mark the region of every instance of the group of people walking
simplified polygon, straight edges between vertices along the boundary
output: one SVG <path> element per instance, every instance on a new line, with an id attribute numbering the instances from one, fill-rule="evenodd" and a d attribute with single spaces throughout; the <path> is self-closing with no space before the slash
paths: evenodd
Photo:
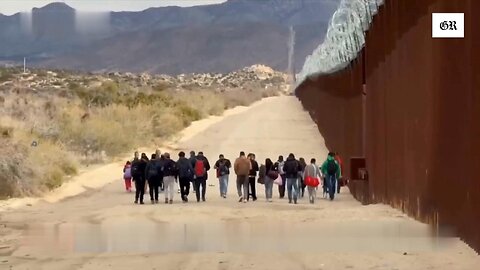
<path id="1" fill-rule="evenodd" d="M 273 202 L 273 185 L 278 185 L 279 198 L 283 199 L 287 192 L 288 202 L 296 204 L 299 198 L 304 197 L 305 189 L 307 190 L 310 203 L 314 204 L 316 197 L 316 192 L 319 187 L 323 187 L 323 196 L 333 200 L 336 193 L 340 193 L 340 185 L 339 180 L 342 176 L 342 161 L 337 153 L 328 153 L 327 160 L 319 167 L 313 157 L 308 165 L 303 157 L 297 160 L 292 152 L 284 162 L 283 156 L 279 156 L 275 164 L 269 157 L 259 166 L 255 154 L 251 153 L 247 155 L 242 151 L 236 159 L 233 164 L 221 154 L 213 167 L 219 182 L 219 190 L 221 198 L 227 198 L 228 185 L 232 167 L 236 177 L 236 185 L 239 202 L 247 203 L 250 199 L 257 201 L 257 194 L 256 187 L 257 183 L 264 185 L 266 201 Z M 161 154 L 158 149 L 149 160 L 145 153 L 140 154 L 136 152 L 132 161 L 127 161 L 123 170 L 126 191 L 131 192 L 132 180 L 135 184 L 135 204 L 144 204 L 144 197 L 148 185 L 151 204 L 159 203 L 159 192 L 163 191 L 165 195 L 165 204 L 172 204 L 177 182 L 182 201 L 187 204 L 192 182 L 197 202 L 206 201 L 206 185 L 208 178 L 208 173 L 211 168 L 208 160 L 201 151 L 196 155 L 194 151 L 190 151 L 190 158 L 186 157 L 184 152 L 179 152 L 177 161 L 172 160 L 169 153 Z"/>

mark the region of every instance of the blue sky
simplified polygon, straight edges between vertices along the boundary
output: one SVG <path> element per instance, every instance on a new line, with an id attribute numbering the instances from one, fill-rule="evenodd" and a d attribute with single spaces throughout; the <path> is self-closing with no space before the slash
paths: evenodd
<path id="1" fill-rule="evenodd" d="M 48 0 L 0 0 L 0 13 L 7 15 L 11 15 L 18 12 L 28 11 L 35 7 L 41 7 L 53 2 L 63 2 L 76 9 L 82 11 L 140 11 L 151 7 L 170 6 L 174 5 L 177 6 L 189 6 L 211 4 L 224 2 L 227 0 L 60 0 L 56 1 Z"/>

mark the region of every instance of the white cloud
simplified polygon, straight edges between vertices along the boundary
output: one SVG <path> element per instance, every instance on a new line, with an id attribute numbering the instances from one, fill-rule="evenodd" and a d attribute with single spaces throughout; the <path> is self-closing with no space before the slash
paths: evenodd
<path id="1" fill-rule="evenodd" d="M 11 15 L 20 12 L 30 11 L 33 7 L 42 7 L 52 2 L 63 2 L 80 11 L 140 11 L 151 7 L 170 6 L 190 6 L 212 4 L 224 2 L 227 0 L 59 0 L 55 1 L 49 0 L 1 0 L 0 13 L 7 15 Z"/>

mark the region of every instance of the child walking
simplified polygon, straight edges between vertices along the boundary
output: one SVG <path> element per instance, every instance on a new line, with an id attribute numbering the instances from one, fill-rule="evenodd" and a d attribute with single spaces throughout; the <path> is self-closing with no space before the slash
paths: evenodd
<path id="1" fill-rule="evenodd" d="M 131 162 L 129 161 L 127 161 L 125 165 L 123 170 L 124 174 L 124 178 L 125 186 L 127 192 L 131 192 L 132 175 L 131 174 Z"/>

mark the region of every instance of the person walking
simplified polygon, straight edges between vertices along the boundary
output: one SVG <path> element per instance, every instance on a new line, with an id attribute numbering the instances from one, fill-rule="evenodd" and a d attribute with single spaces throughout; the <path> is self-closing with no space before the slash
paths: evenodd
<path id="1" fill-rule="evenodd" d="M 265 161 L 265 166 L 266 174 L 264 179 L 265 191 L 266 200 L 269 202 L 272 202 L 273 192 L 273 188 L 274 180 L 278 177 L 278 173 L 275 171 L 273 161 L 272 163 L 271 159 L 267 158 Z"/>
<path id="2" fill-rule="evenodd" d="M 178 174 L 177 171 L 177 166 L 176 162 L 170 159 L 170 154 L 168 153 L 164 153 L 164 157 L 165 159 L 163 163 L 163 181 L 164 185 L 165 201 L 166 205 L 168 203 L 172 205 L 175 192 L 175 184 L 177 181 Z"/>
<path id="3" fill-rule="evenodd" d="M 299 181 L 298 183 L 299 187 L 299 193 L 300 191 L 299 197 L 303 198 L 306 185 L 305 186 L 304 179 L 304 172 L 305 168 L 307 165 L 305 160 L 302 156 L 300 159 L 299 157 L 299 162 L 301 170 L 299 173 L 298 177 Z"/>
<path id="4" fill-rule="evenodd" d="M 345 179 L 343 177 L 344 173 L 343 162 L 341 158 L 339 153 L 337 151 L 335 154 L 335 159 L 340 168 L 340 175 L 338 179 L 337 192 L 338 193 L 340 193 L 340 189 L 342 185 L 345 185 L 344 181 Z"/>
<path id="5" fill-rule="evenodd" d="M 326 161 L 321 165 L 322 172 L 325 176 L 325 183 L 327 186 L 328 193 L 331 201 L 332 200 L 333 200 L 335 195 L 336 187 L 338 183 L 337 182 L 338 177 L 340 177 L 340 167 L 334 157 L 334 153 L 330 152 L 327 157 Z"/>
<path id="6" fill-rule="evenodd" d="M 196 156 L 195 151 L 190 151 L 190 156 L 189 161 L 190 161 L 193 168 L 195 168 L 196 162 Z M 193 187 L 193 193 L 196 193 L 196 188 L 195 181 L 196 177 L 195 174 L 194 175 L 191 182 Z"/>
<path id="7" fill-rule="evenodd" d="M 229 176 L 230 172 L 231 164 L 230 160 L 226 159 L 225 158 L 223 154 L 219 154 L 219 160 L 217 160 L 214 166 L 214 170 L 215 169 L 217 174 L 217 178 L 219 179 L 220 192 L 220 196 L 224 198 L 226 198 L 228 189 Z"/>
<path id="8" fill-rule="evenodd" d="M 282 155 L 281 154 L 278 158 L 278 160 L 275 164 L 275 169 L 280 175 L 282 179 L 282 185 L 280 185 L 278 186 L 279 198 L 282 199 L 283 199 L 285 195 L 286 177 L 284 170 L 284 163 L 285 165 L 284 159 Z"/>
<path id="9" fill-rule="evenodd" d="M 299 192 L 298 183 L 298 175 L 301 170 L 300 164 L 299 163 L 295 158 L 294 154 L 290 153 L 284 165 L 284 169 L 286 176 L 286 180 L 288 195 L 289 203 L 292 203 L 292 198 L 295 205 L 296 203 L 297 205 L 297 197 Z"/>
<path id="10" fill-rule="evenodd" d="M 194 169 L 192 165 L 190 160 L 185 157 L 185 153 L 183 151 L 179 153 L 179 158 L 177 162 L 179 181 L 181 198 L 184 203 L 188 202 L 188 197 L 190 188 L 190 184 L 193 179 L 194 173 Z"/>
<path id="11" fill-rule="evenodd" d="M 246 157 L 250 160 L 251 166 L 251 168 L 249 172 L 249 189 L 250 191 L 248 196 L 247 197 L 247 202 L 249 199 L 251 194 L 252 197 L 252 200 L 255 201 L 257 200 L 256 191 L 256 180 L 257 172 L 259 171 L 259 167 L 257 162 L 255 159 L 255 154 L 251 153 Z"/>
<path id="12" fill-rule="evenodd" d="M 147 164 L 146 169 L 146 179 L 148 183 L 149 187 L 149 193 L 151 201 L 152 204 L 157 203 L 158 203 L 158 199 L 160 183 L 162 178 L 162 167 L 161 162 L 159 158 L 157 158 L 156 154 L 152 154 L 151 159 Z"/>
<path id="13" fill-rule="evenodd" d="M 322 174 L 319 168 L 317 167 L 315 158 L 312 158 L 310 164 L 305 167 L 304 172 L 303 178 L 305 181 L 310 177 L 318 180 L 319 184 L 322 178 Z M 313 186 L 307 186 L 307 190 L 309 197 L 309 201 L 312 205 L 313 204 L 316 198 L 316 193 L 317 187 Z"/>
<path id="14" fill-rule="evenodd" d="M 234 169 L 235 173 L 237 176 L 236 184 L 237 186 L 237 190 L 239 198 L 239 202 L 243 202 L 246 203 L 247 201 L 248 196 L 249 192 L 249 181 L 248 177 L 251 167 L 251 163 L 246 157 L 244 152 L 242 151 L 237 159 L 235 160 L 234 165 Z M 242 186 L 243 188 L 243 197 L 242 194 Z"/>
<path id="15" fill-rule="evenodd" d="M 197 156 L 196 157 L 194 169 L 195 175 L 195 187 L 197 202 L 200 202 L 200 196 L 201 196 L 202 201 L 206 201 L 205 194 L 206 196 L 206 182 L 208 179 L 208 172 L 210 169 L 210 165 L 208 159 L 204 156 L 203 152 L 199 152 Z"/>
<path id="16" fill-rule="evenodd" d="M 125 188 L 127 192 L 131 192 L 131 184 L 132 180 L 131 169 L 131 161 L 127 161 L 124 167 L 123 172 L 124 173 L 123 178 L 124 178 Z"/>
<path id="17" fill-rule="evenodd" d="M 145 153 L 142 153 L 142 158 L 138 159 L 138 152 L 136 152 L 134 160 L 132 162 L 132 166 L 131 170 L 132 174 L 132 178 L 135 183 L 135 188 L 136 190 L 135 195 L 135 199 L 134 203 L 137 204 L 137 203 L 144 204 L 143 200 L 144 198 L 146 181 L 145 177 L 145 173 L 146 167 L 148 160 L 146 157 Z"/>

